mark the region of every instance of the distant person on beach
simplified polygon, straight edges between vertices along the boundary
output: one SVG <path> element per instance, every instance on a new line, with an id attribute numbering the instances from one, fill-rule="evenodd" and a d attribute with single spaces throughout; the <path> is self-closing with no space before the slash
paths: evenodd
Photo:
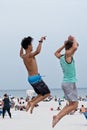
<path id="1" fill-rule="evenodd" d="M 80 113 L 82 113 L 86 112 L 86 110 L 83 104 L 80 109 Z"/>
<path id="2" fill-rule="evenodd" d="M 61 99 L 59 97 L 58 102 L 60 108 L 62 104 L 61 103 Z"/>
<path id="3" fill-rule="evenodd" d="M 0 103 L 0 117 L 2 113 L 2 106 L 3 108 L 2 100 L 1 98 Z"/>
<path id="4" fill-rule="evenodd" d="M 25 65 L 28 72 L 28 81 L 31 85 L 37 94 L 37 96 L 30 101 L 29 100 L 26 107 L 26 111 L 30 110 L 28 109 L 31 108 L 30 111 L 31 114 L 33 111 L 33 109 L 37 103 L 43 100 L 49 96 L 50 95 L 50 91 L 46 84 L 45 83 L 42 79 L 42 78 L 38 72 L 38 69 L 35 56 L 39 54 L 41 51 L 43 41 L 47 38 L 44 36 L 45 37 L 41 37 L 41 40 L 40 38 L 39 43 L 35 51 L 33 51 L 32 43 L 33 39 L 33 38 L 29 36 L 30 37 L 25 37 L 22 41 L 21 43 L 20 56 L 23 60 L 24 64 Z M 25 50 L 25 54 L 24 52 Z"/>
<path id="5" fill-rule="evenodd" d="M 87 119 L 87 108 L 83 107 L 85 106 L 83 104 L 80 109 L 80 113 L 83 113 L 86 119 Z"/>
<path id="6" fill-rule="evenodd" d="M 3 106 L 3 110 L 2 114 L 3 118 L 4 118 L 6 111 L 7 111 L 10 118 L 11 118 L 10 106 L 10 102 L 9 98 L 7 94 L 4 94 L 4 98 L 2 102 Z"/>
<path id="7" fill-rule="evenodd" d="M 55 52 L 55 56 L 60 59 L 61 69 L 62 67 L 64 78 L 63 76 L 62 88 L 64 92 L 66 100 L 68 100 L 69 104 L 64 107 L 58 114 L 53 116 L 52 127 L 53 127 L 58 123 L 60 119 L 74 110 L 76 110 L 76 109 L 78 106 L 78 97 L 76 85 L 76 76 L 75 63 L 73 57 L 73 55 L 76 51 L 78 47 L 78 43 L 77 42 L 73 36 L 69 36 L 67 41 L 65 41 L 63 45 Z M 61 52 L 64 48 L 65 50 L 65 54 L 61 54 Z"/>

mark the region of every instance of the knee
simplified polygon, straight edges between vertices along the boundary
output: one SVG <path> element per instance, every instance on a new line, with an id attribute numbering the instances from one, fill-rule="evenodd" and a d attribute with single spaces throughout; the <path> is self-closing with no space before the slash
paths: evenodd
<path id="1" fill-rule="evenodd" d="M 78 105 L 78 102 L 75 102 L 73 103 L 74 109 L 77 109 Z"/>
<path id="2" fill-rule="evenodd" d="M 78 102 L 72 102 L 68 105 L 72 106 L 73 111 L 74 110 L 77 109 L 78 105 Z"/>

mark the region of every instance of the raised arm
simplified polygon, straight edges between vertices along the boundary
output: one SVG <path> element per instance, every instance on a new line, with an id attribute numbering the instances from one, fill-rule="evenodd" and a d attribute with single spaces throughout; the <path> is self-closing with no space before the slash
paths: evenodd
<path id="1" fill-rule="evenodd" d="M 23 51 L 23 47 L 21 45 L 20 53 L 20 57 L 23 58 L 24 52 Z"/>
<path id="2" fill-rule="evenodd" d="M 69 40 L 73 42 L 73 44 L 71 48 L 67 51 L 66 52 L 67 57 L 68 56 L 72 56 L 75 52 L 77 49 L 79 45 L 76 40 L 73 36 L 69 36 L 68 39 Z"/>
<path id="3" fill-rule="evenodd" d="M 32 57 L 40 53 L 41 51 L 43 40 L 47 40 L 46 39 L 45 35 L 44 37 L 41 37 L 40 41 L 39 39 L 39 43 L 35 51 L 30 53 L 29 56 L 30 57 Z"/>
<path id="4" fill-rule="evenodd" d="M 61 51 L 62 53 L 62 51 L 65 47 L 65 43 L 64 41 L 64 45 L 63 45 L 59 48 L 57 50 L 54 54 L 57 58 L 60 58 L 62 55 Z"/>

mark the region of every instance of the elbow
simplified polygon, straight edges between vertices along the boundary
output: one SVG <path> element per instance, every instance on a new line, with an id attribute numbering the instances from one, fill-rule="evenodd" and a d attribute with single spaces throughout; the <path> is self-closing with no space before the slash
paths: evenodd
<path id="1" fill-rule="evenodd" d="M 21 57 L 21 54 L 18 55 Z"/>
<path id="2" fill-rule="evenodd" d="M 20 58 L 23 58 L 23 54 L 19 54 Z"/>
<path id="3" fill-rule="evenodd" d="M 57 52 L 55 52 L 54 55 L 57 56 Z"/>
<path id="4" fill-rule="evenodd" d="M 57 57 L 55 58 L 60 58 L 60 54 L 56 52 L 53 54 Z"/>
<path id="5" fill-rule="evenodd" d="M 20 54 L 19 55 L 22 59 L 22 55 Z"/>
<path id="6" fill-rule="evenodd" d="M 74 51 L 76 51 L 78 47 L 78 43 L 75 43 L 73 47 Z"/>
<path id="7" fill-rule="evenodd" d="M 54 55 L 57 59 L 57 55 L 55 51 Z"/>
<path id="8" fill-rule="evenodd" d="M 78 47 L 79 46 L 75 46 L 74 49 L 74 51 L 76 51 Z"/>

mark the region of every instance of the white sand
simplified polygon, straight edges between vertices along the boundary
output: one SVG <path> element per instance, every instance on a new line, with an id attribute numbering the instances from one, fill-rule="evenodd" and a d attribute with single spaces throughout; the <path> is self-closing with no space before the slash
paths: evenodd
<path id="1" fill-rule="evenodd" d="M 59 112 L 55 110 L 57 108 L 58 104 L 57 102 L 51 101 L 49 102 L 41 102 L 39 103 L 39 107 L 36 107 L 33 112 L 33 114 L 28 113 L 30 112 L 21 111 L 17 111 L 11 110 L 12 114 L 12 119 L 10 119 L 8 115 L 4 117 L 6 118 L 4 119 L 2 119 L 1 115 L 0 118 L 0 130 L 28 130 L 26 129 L 31 130 L 54 130 L 52 129 L 57 130 L 87 130 L 87 121 L 83 115 L 84 114 L 79 114 L 79 112 L 77 112 L 73 115 L 68 115 L 61 119 L 61 120 L 53 129 L 51 123 L 52 123 L 52 119 L 53 115 L 57 114 Z M 87 101 L 86 103 L 84 102 L 80 102 L 79 106 L 81 106 L 81 104 L 83 104 L 87 105 Z M 54 111 L 51 111 L 50 108 L 53 107 L 54 109 Z M 64 103 L 63 104 L 64 106 Z"/>

